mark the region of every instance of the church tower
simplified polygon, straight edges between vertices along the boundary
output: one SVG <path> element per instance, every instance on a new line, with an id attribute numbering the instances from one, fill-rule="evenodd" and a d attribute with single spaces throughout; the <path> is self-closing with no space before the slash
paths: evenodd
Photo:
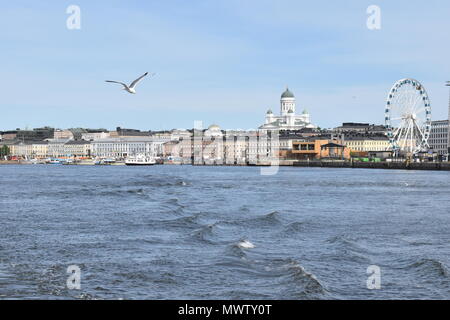
<path id="1" fill-rule="evenodd" d="M 282 117 L 284 117 L 288 116 L 290 110 L 291 112 L 295 114 L 295 97 L 293 93 L 287 88 L 286 87 L 286 91 L 281 95 L 281 111 L 280 113 Z"/>

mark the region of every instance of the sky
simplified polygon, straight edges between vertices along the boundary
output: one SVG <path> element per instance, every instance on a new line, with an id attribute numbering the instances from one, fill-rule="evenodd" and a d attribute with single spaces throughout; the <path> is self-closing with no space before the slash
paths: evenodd
<path id="1" fill-rule="evenodd" d="M 0 3 L 0 130 L 38 127 L 47 125 L 59 128 L 81 127 L 113 129 L 117 126 L 149 130 L 192 128 L 195 121 L 203 121 L 205 126 L 214 123 L 225 129 L 254 129 L 263 123 L 267 108 L 279 113 L 280 96 L 287 85 L 296 97 L 298 114 L 305 108 L 310 112 L 313 123 L 323 128 L 333 128 L 345 122 L 383 123 L 385 102 L 389 90 L 396 81 L 403 78 L 415 78 L 423 84 L 431 98 L 434 120 L 448 119 L 449 92 L 444 84 L 450 77 L 450 45 L 448 34 L 450 27 L 450 2 L 442 0 L 406 0 L 386 1 L 377 0 L 307 1 L 268 0 L 113 1 L 30 1 L 20 0 Z M 127 94 L 119 85 L 104 83 L 106 79 L 130 82 L 146 71 L 157 73 L 154 77 L 144 79 L 137 87 L 137 95 Z M 381 30 L 368 30 L 366 23 L 369 16 L 366 11 L 371 4 L 381 8 Z M 81 11 L 81 30 L 69 30 L 65 23 L 70 16 L 66 11 L 70 5 L 78 5 Z"/>

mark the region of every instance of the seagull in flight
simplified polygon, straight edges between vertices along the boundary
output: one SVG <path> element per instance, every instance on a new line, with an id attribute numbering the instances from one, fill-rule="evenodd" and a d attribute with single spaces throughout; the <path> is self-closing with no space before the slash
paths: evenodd
<path id="1" fill-rule="evenodd" d="M 121 84 L 124 88 L 122 89 L 132 94 L 135 94 L 136 92 L 135 88 L 138 82 L 143 78 L 148 75 L 148 71 L 141 76 L 135 80 L 129 85 L 126 84 L 121 82 L 116 81 L 106 80 L 106 82 L 112 83 L 116 83 Z M 154 74 L 150 75 L 153 76 Z"/>

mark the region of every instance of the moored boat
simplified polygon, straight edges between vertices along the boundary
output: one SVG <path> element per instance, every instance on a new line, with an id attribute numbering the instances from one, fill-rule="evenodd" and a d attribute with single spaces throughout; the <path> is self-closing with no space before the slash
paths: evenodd
<path id="1" fill-rule="evenodd" d="M 136 166 L 143 165 L 145 166 L 152 165 L 156 164 L 156 160 L 151 157 L 143 155 L 139 155 L 135 156 L 131 156 L 126 158 L 125 160 L 125 164 L 128 166 Z"/>

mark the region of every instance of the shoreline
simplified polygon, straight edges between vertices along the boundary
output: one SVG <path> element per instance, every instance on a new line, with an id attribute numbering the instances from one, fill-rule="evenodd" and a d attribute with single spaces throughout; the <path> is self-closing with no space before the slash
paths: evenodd
<path id="1" fill-rule="evenodd" d="M 343 161 L 308 161 L 303 162 L 298 161 L 293 164 L 294 167 L 313 167 L 336 168 L 372 169 L 399 170 L 416 170 L 439 171 L 450 171 L 450 162 L 389 162 L 385 161 L 381 162 L 365 162 Z"/>
<path id="2" fill-rule="evenodd" d="M 411 163 L 405 162 L 366 162 L 344 161 L 339 160 L 333 161 L 292 161 L 280 160 L 278 165 L 281 167 L 294 167 L 329 168 L 342 168 L 365 169 L 405 170 L 415 170 L 438 171 L 450 171 L 450 162 L 424 162 L 420 163 L 412 162 Z M 179 164 L 168 163 L 164 164 L 156 164 L 159 165 L 181 165 L 204 166 L 216 166 L 239 167 L 243 167 L 247 166 L 252 167 L 266 167 L 271 165 L 269 163 L 255 164 L 186 164 Z M 8 161 L 0 161 L 0 165 L 46 165 L 55 166 L 52 164 L 35 164 L 27 162 L 14 160 Z M 71 164 L 68 166 L 98 166 L 93 164 L 80 163 L 82 164 Z M 121 166 L 117 164 L 110 164 L 109 166 Z"/>

